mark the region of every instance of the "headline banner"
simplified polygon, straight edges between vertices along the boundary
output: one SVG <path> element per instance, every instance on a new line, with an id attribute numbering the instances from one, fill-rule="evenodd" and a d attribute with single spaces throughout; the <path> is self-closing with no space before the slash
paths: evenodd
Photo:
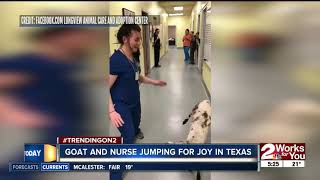
<path id="1" fill-rule="evenodd" d="M 113 144 L 105 145 L 72 145 L 62 144 L 57 146 L 59 153 L 59 158 L 61 162 L 74 159 L 86 159 L 87 161 L 93 158 L 124 158 L 128 159 L 133 158 L 137 159 L 142 158 L 159 158 L 163 159 L 168 158 L 195 158 L 199 159 L 204 158 L 242 158 L 257 159 L 258 154 L 257 151 L 258 146 L 251 144 L 232 145 L 228 144 L 227 145 L 219 144 L 151 144 L 125 144 L 111 145 Z"/>

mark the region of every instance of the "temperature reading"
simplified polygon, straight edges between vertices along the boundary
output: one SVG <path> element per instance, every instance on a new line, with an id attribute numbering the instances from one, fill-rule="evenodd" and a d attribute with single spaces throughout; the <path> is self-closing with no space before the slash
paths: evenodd
<path id="1" fill-rule="evenodd" d="M 300 164 L 301 166 L 301 161 L 293 161 L 292 163 L 292 167 L 299 167 Z"/>
<path id="2" fill-rule="evenodd" d="M 125 165 L 126 169 L 127 170 L 131 170 L 133 166 L 134 165 Z"/>
<path id="3" fill-rule="evenodd" d="M 305 161 L 303 160 L 293 160 L 295 161 L 289 160 L 285 160 L 284 162 L 283 160 L 284 166 L 285 167 L 293 167 L 297 168 L 296 167 L 300 168 L 301 167 L 305 167 Z"/>

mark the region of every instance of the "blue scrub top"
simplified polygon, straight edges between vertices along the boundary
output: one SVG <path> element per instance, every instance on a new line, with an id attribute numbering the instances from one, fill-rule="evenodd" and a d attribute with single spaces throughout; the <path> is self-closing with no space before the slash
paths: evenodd
<path id="1" fill-rule="evenodd" d="M 138 72 L 139 74 L 139 67 L 136 61 L 134 59 L 134 62 L 130 61 L 120 50 L 117 50 L 110 58 L 110 74 L 112 75 L 116 75 L 118 76 L 115 82 L 110 90 L 111 96 L 114 103 L 121 102 L 131 106 L 137 105 L 140 101 L 140 97 L 139 84 L 138 80 L 135 80 L 135 73 Z"/>
<path id="2" fill-rule="evenodd" d="M 77 87 L 77 83 L 71 79 L 69 75 L 71 75 L 74 69 L 74 65 L 63 63 L 60 60 L 34 54 L 23 54 L 0 58 L 0 72 L 15 72 L 27 75 L 31 77 L 31 81 L 28 83 L 21 86 L 10 89 L 4 89 L 2 92 L 17 98 L 29 107 L 51 114 L 55 119 L 60 121 L 60 124 L 70 132 L 70 135 L 73 135 L 74 127 L 82 123 L 84 110 L 82 99 L 82 95 L 79 91 L 80 88 Z"/>

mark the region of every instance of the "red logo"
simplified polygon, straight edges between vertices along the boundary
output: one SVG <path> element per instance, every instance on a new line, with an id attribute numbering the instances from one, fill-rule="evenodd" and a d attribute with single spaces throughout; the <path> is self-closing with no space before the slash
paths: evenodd
<path id="1" fill-rule="evenodd" d="M 264 143 L 260 144 L 260 156 L 261 160 L 304 160 L 306 159 L 305 152 L 305 143 Z"/>

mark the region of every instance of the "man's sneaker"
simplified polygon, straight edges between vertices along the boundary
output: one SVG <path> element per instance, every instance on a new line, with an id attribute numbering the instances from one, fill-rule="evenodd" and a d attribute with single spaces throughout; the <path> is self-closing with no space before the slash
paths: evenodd
<path id="1" fill-rule="evenodd" d="M 140 131 L 136 136 L 137 139 L 143 139 L 144 137 L 144 135 L 142 131 Z"/>

